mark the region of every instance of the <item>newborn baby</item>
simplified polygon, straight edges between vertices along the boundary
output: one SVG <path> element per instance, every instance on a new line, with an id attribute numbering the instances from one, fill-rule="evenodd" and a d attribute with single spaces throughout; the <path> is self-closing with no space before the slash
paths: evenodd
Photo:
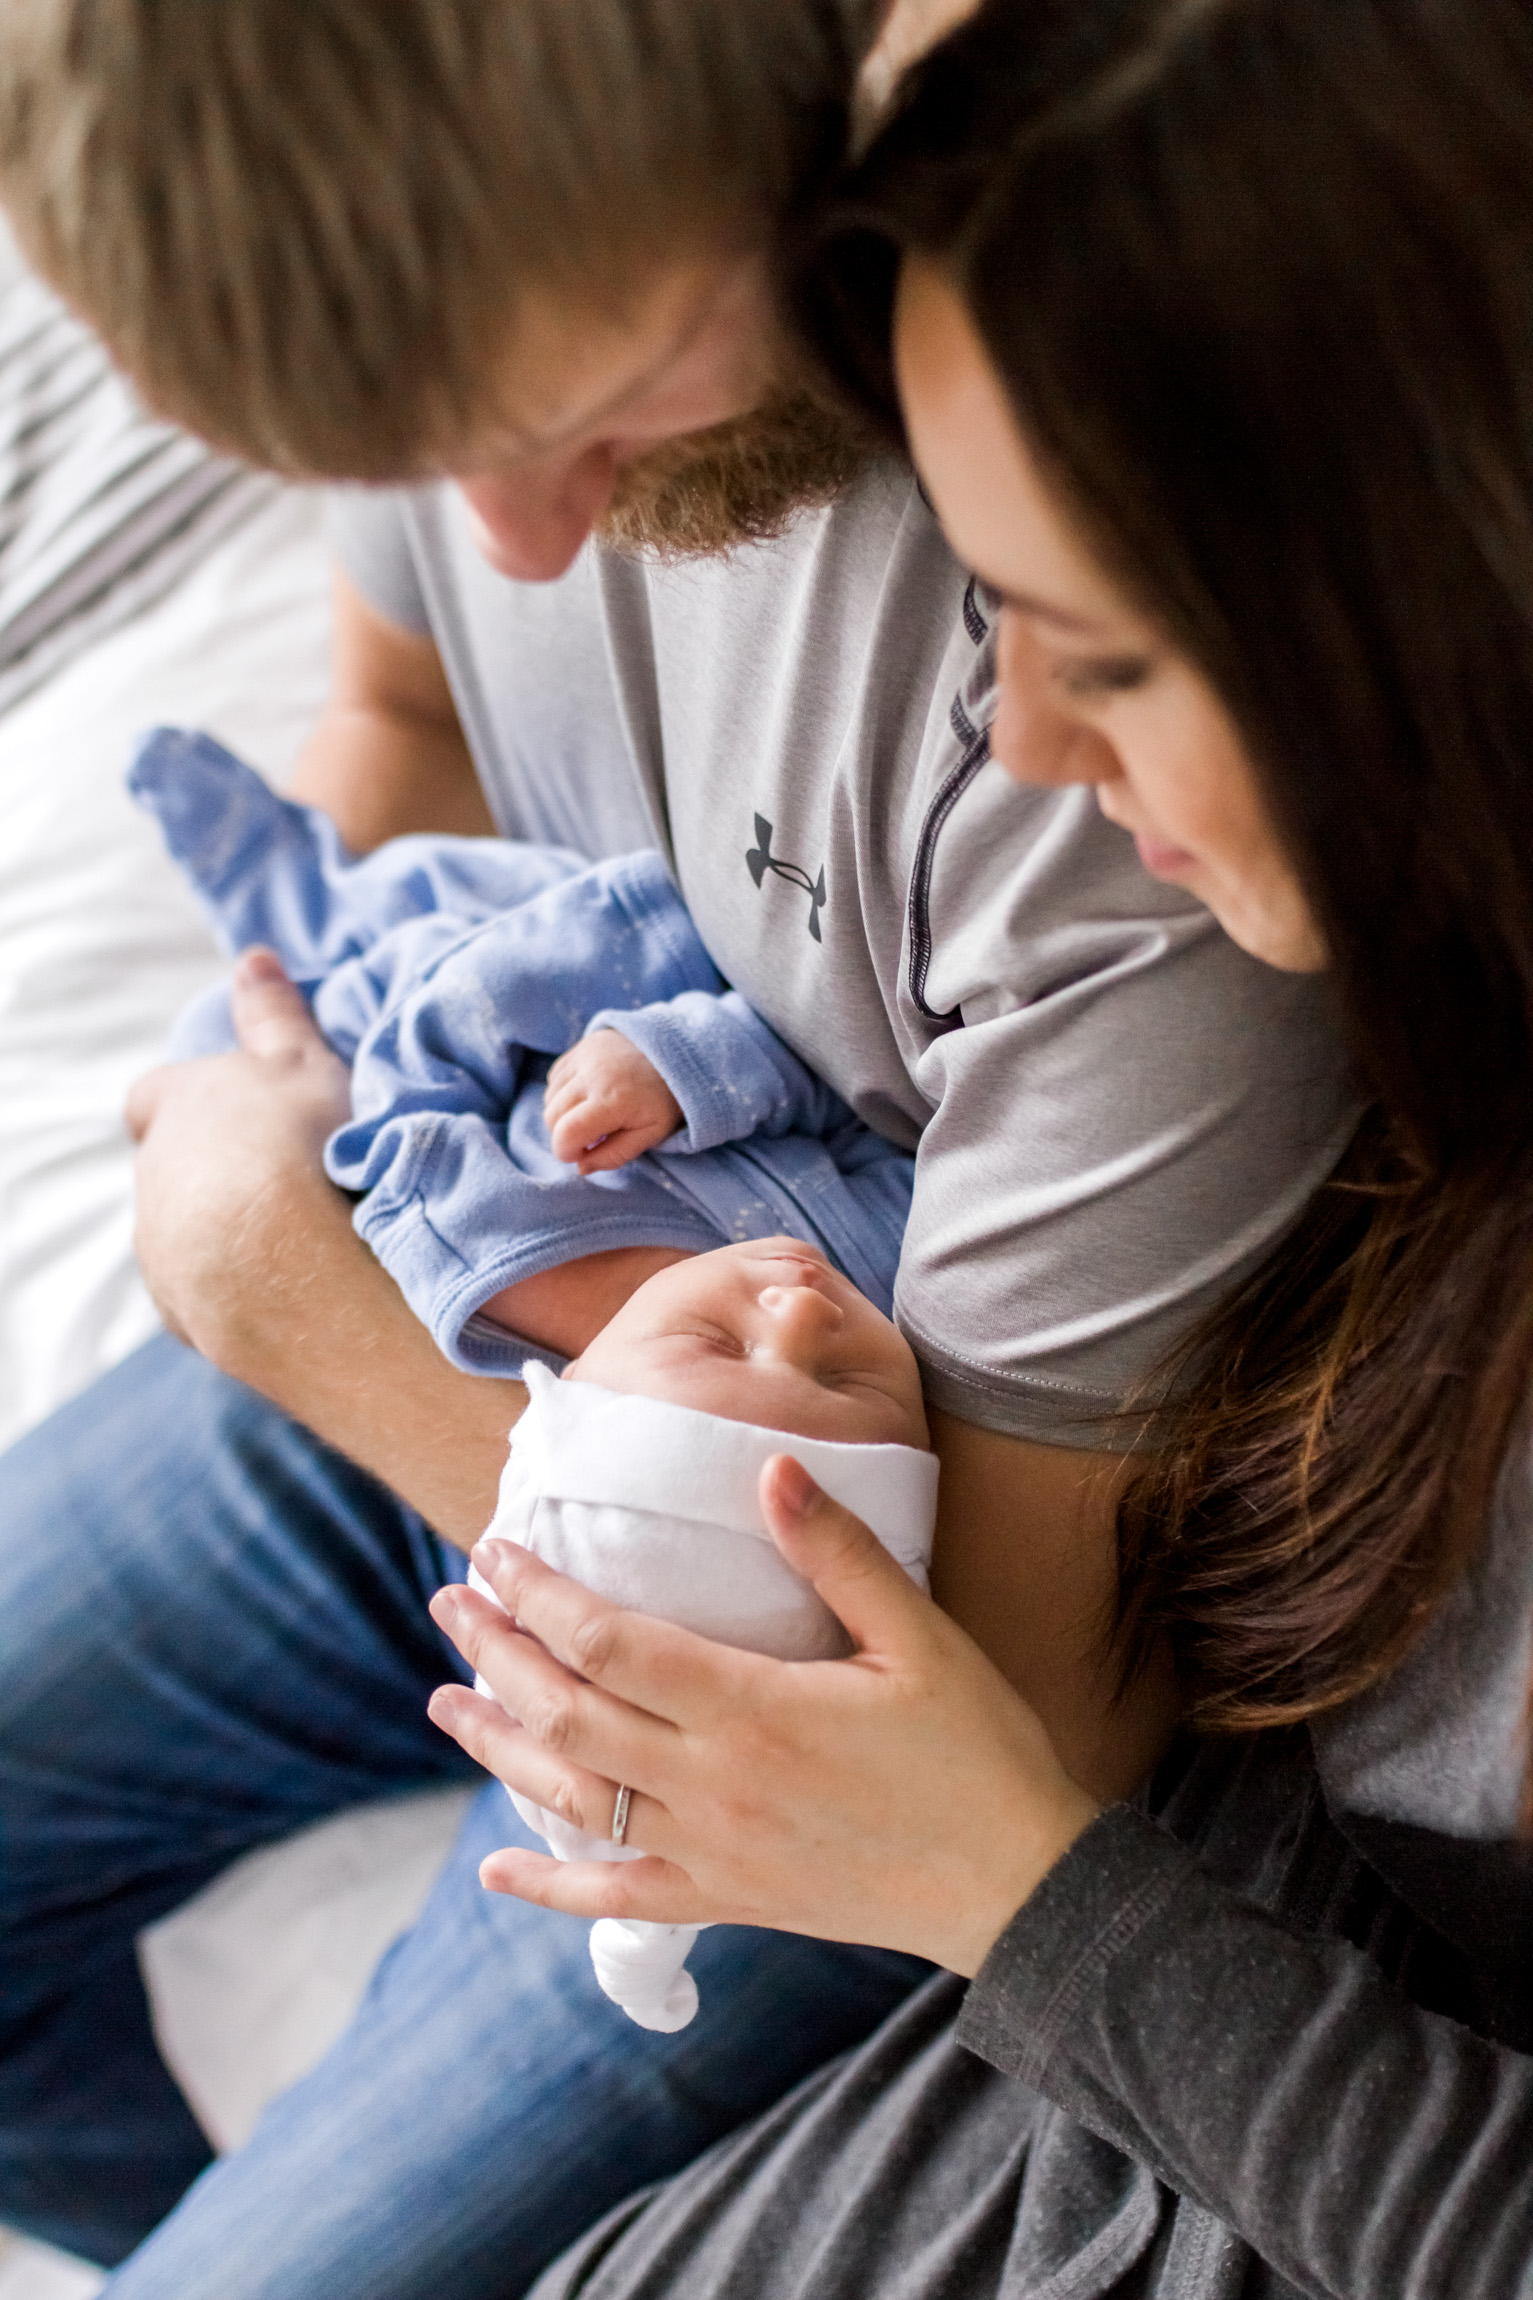
<path id="1" fill-rule="evenodd" d="M 798 1661 L 838 1657 L 848 1650 L 839 1622 L 778 1553 L 759 1511 L 759 1470 L 775 1453 L 790 1452 L 832 1497 L 858 1513 L 919 1586 L 926 1587 L 938 1488 L 915 1359 L 898 1330 L 816 1251 L 788 1237 L 729 1246 L 668 1268 L 642 1285 L 559 1380 L 537 1363 L 525 1368 L 531 1402 L 514 1431 L 491 1534 L 522 1544 L 559 1571 L 619 1603 L 736 1647 Z M 642 2026 L 671 2032 L 692 2019 L 699 1999 L 685 1962 L 699 1928 L 604 1919 L 592 1927 L 591 1952 L 600 1986 Z M 560 1859 L 642 1858 L 619 1840 L 590 1838 L 512 1792 L 517 1809 Z M 470 1582 L 494 1603 L 494 1594 L 474 1571 Z"/>
<path id="2" fill-rule="evenodd" d="M 161 729 L 143 742 L 129 777 L 231 948 L 273 945 L 352 1075 L 352 1118 L 325 1146 L 326 1171 L 359 1199 L 354 1224 L 452 1361 L 470 1371 L 514 1374 L 528 1350 L 505 1331 L 503 1293 L 538 1274 L 616 1247 L 657 1247 L 697 1253 L 743 1238 L 793 1233 L 823 1251 L 880 1307 L 889 1309 L 914 1172 L 910 1153 L 865 1126 L 719 975 L 658 852 L 588 862 L 566 851 L 496 838 L 406 837 L 355 859 L 322 813 L 285 802 L 210 737 Z M 234 1043 L 222 986 L 183 1016 L 170 1049 L 175 1060 Z"/>

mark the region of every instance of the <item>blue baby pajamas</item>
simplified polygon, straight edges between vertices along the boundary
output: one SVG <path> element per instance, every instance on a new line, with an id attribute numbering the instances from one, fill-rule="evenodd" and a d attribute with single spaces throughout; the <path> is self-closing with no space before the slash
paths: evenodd
<path id="1" fill-rule="evenodd" d="M 451 1360 L 468 1371 L 514 1373 L 526 1346 L 477 1313 L 502 1288 L 586 1254 L 636 1244 L 704 1251 L 752 1237 L 790 1234 L 819 1247 L 887 1315 L 910 1201 L 914 1160 L 861 1123 L 724 982 L 702 945 L 660 854 L 648 851 L 592 865 L 572 851 L 493 838 L 403 837 L 355 860 L 323 813 L 291 804 L 208 736 L 160 729 L 144 740 L 128 777 L 232 952 L 263 942 L 277 951 L 330 1044 L 351 1065 L 353 1116 L 326 1144 L 330 1177 L 360 1197 L 354 1223 Z M 617 1171 L 583 1177 L 554 1156 L 541 1110 L 550 1063 L 592 1029 L 618 1029 L 653 1063 L 682 1108 L 682 1124 L 664 1144 Z M 234 1043 L 225 985 L 188 1008 L 171 1043 L 175 1059 L 224 1049 Z"/>

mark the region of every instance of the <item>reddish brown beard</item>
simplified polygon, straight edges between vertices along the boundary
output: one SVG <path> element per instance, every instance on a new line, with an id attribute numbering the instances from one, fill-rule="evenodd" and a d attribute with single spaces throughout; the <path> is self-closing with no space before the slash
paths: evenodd
<path id="1" fill-rule="evenodd" d="M 799 512 L 833 500 L 847 489 L 875 451 L 872 440 L 849 415 L 805 390 L 781 391 L 751 413 L 704 432 L 669 441 L 627 468 L 597 533 L 602 541 L 625 553 L 675 561 L 714 555 L 779 536 Z"/>

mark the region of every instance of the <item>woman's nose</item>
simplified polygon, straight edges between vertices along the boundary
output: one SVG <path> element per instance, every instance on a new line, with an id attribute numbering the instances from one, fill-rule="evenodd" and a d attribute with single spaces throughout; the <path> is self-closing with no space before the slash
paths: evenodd
<path id="1" fill-rule="evenodd" d="M 991 757 L 1017 782 L 1030 785 L 1100 784 L 1116 779 L 1120 770 L 1114 748 L 1055 695 L 1041 649 L 1022 619 L 1009 609 L 1002 609 L 998 647 L 999 698 L 990 733 Z"/>

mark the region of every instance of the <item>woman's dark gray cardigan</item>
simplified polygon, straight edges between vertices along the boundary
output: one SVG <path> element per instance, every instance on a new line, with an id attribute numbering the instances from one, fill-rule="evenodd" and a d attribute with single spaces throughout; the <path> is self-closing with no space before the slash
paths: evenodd
<path id="1" fill-rule="evenodd" d="M 1323 1726 L 1176 1750 L 1140 1810 L 1117 1806 L 1095 1822 L 1019 1913 L 972 1985 L 936 1976 L 872 2039 L 670 2183 L 623 2206 L 539 2282 L 535 2300 L 1066 2300 L 1508 2300 L 1533 2293 L 1533 1856 L 1515 1839 L 1530 1645 L 1533 1545 L 1522 1477 L 1484 1558 L 1425 1643 L 1384 1691 Z"/>

